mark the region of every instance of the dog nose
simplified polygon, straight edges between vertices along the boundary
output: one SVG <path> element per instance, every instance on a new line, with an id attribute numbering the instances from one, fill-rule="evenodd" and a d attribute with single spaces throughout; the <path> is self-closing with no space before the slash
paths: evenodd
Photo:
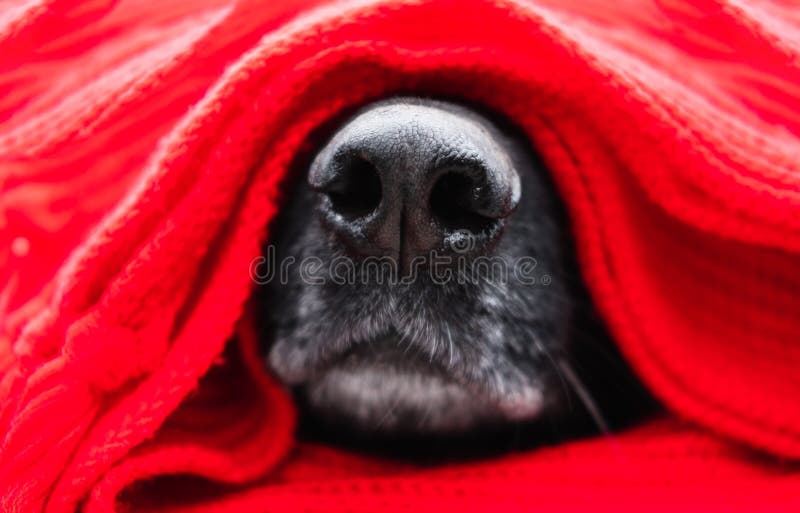
<path id="1" fill-rule="evenodd" d="M 430 252 L 455 248 L 475 248 L 486 251 L 501 234 L 504 221 L 516 209 L 520 196 L 520 180 L 511 155 L 503 148 L 503 135 L 489 120 L 467 108 L 444 102 L 416 104 L 411 100 L 397 100 L 368 107 L 338 130 L 314 160 L 309 173 L 309 185 L 321 195 L 320 207 L 324 225 L 358 254 L 395 257 L 406 263 L 418 256 L 426 257 Z"/>

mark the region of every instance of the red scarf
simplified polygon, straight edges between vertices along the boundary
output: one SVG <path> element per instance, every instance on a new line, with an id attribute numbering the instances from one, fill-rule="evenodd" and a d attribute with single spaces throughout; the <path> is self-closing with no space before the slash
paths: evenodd
<path id="1" fill-rule="evenodd" d="M 800 16 L 793 1 L 621 1 L 543 0 L 356 1 L 313 6 L 307 1 L 161 0 L 157 2 L 38 0 L 3 3 L 0 17 L 0 512 L 190 511 L 195 512 L 404 511 L 800 511 L 800 52 Z M 252 288 L 247 265 L 259 253 L 286 169 L 312 130 L 347 107 L 399 93 L 450 97 L 477 102 L 505 114 L 526 131 L 551 169 L 570 213 L 585 281 L 621 350 L 644 382 L 671 413 L 630 431 L 476 463 L 420 468 L 293 442 L 293 405 L 261 370 L 245 305 Z"/>

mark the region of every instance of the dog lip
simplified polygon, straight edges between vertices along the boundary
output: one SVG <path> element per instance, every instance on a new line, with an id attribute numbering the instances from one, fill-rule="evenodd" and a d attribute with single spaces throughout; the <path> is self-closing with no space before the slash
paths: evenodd
<path id="1" fill-rule="evenodd" d="M 394 330 L 385 334 L 366 341 L 353 342 L 341 355 L 328 363 L 327 367 L 342 365 L 357 365 L 365 363 L 380 364 L 407 369 L 436 372 L 444 376 L 455 376 L 453 372 L 435 356 L 427 354 L 420 345 L 409 341 L 403 346 L 403 340 Z"/>
<path id="2" fill-rule="evenodd" d="M 499 413 L 509 420 L 521 420 L 533 418 L 544 408 L 545 400 L 542 388 L 534 383 L 510 387 L 501 387 L 491 379 L 480 379 L 458 369 L 448 358 L 438 354 L 431 355 L 420 342 L 408 339 L 406 343 L 395 329 L 391 328 L 378 335 L 366 339 L 350 338 L 329 346 L 312 360 L 305 359 L 294 361 L 288 360 L 273 351 L 270 356 L 272 368 L 287 384 L 302 385 L 317 382 L 332 372 L 344 373 L 364 371 L 369 368 L 382 368 L 387 371 L 400 372 L 407 375 L 431 376 L 464 388 L 478 401 L 493 405 Z"/>
<path id="3" fill-rule="evenodd" d="M 516 387 L 502 391 L 492 388 L 491 383 L 477 380 L 447 368 L 446 363 L 427 356 L 418 348 L 412 346 L 408 351 L 401 347 L 399 341 L 385 338 L 376 342 L 354 344 L 340 357 L 330 362 L 319 373 L 317 379 L 331 372 L 350 374 L 357 374 L 367 372 L 392 373 L 423 379 L 429 378 L 438 379 L 441 383 L 454 385 L 462 389 L 467 396 L 472 398 L 470 402 L 483 404 L 487 413 L 493 411 L 507 420 L 518 421 L 534 418 L 543 410 L 545 401 L 542 389 L 533 385 Z"/>
<path id="4" fill-rule="evenodd" d="M 457 369 L 453 364 L 452 359 L 443 358 L 441 354 L 431 354 L 420 341 L 409 338 L 403 338 L 395 328 L 391 327 L 369 337 L 347 337 L 324 344 L 319 344 L 315 352 L 293 350 L 288 340 L 276 341 L 270 351 L 269 357 L 270 367 L 281 380 L 290 385 L 300 385 L 317 379 L 332 370 L 356 369 L 360 366 L 378 365 L 417 374 L 434 374 L 441 378 L 474 390 L 478 392 L 485 388 Z"/>
<path id="5" fill-rule="evenodd" d="M 520 420 L 533 417 L 543 408 L 544 398 L 541 388 L 536 386 L 525 386 L 498 393 L 489 383 L 472 378 L 465 373 L 461 373 L 441 357 L 427 353 L 420 344 L 410 341 L 403 348 L 403 340 L 396 331 L 390 330 L 385 333 L 365 341 L 353 341 L 335 355 L 329 355 L 325 362 L 316 369 L 314 374 L 320 376 L 332 370 L 345 372 L 349 369 L 356 372 L 366 367 L 377 366 L 410 374 L 434 376 L 444 381 L 452 383 L 464 388 L 478 400 L 493 404 L 507 419 Z"/>

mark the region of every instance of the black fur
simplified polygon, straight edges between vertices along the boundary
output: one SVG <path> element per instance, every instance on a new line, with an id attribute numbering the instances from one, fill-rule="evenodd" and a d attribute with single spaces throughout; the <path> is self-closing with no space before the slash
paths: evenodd
<path id="1" fill-rule="evenodd" d="M 496 440 L 479 446 L 509 448 L 594 430 L 599 419 L 588 414 L 586 401 L 575 395 L 576 382 L 564 372 L 579 376 L 607 424 L 614 428 L 652 408 L 652 403 L 620 358 L 593 312 L 576 269 L 567 220 L 548 174 L 524 137 L 507 124 L 450 103 L 402 98 L 364 108 L 356 116 L 379 109 L 425 106 L 468 118 L 482 127 L 511 160 L 520 177 L 522 193 L 515 213 L 492 228 L 502 230 L 502 236 L 490 243 L 476 235 L 474 251 L 457 252 L 444 241 L 436 253 L 459 258 L 462 265 L 484 254 L 499 257 L 508 265 L 508 278 L 484 273 L 480 279 L 452 279 L 443 284 L 431 278 L 428 259 L 410 283 L 378 283 L 374 268 L 362 269 L 364 257 L 325 225 L 324 194 L 312 191 L 303 179 L 290 190 L 285 207 L 274 224 L 269 244 L 274 244 L 276 263 L 317 257 L 323 266 L 303 280 L 296 266 L 286 274 L 285 284 L 277 276 L 261 288 L 258 299 L 263 306 L 265 347 L 270 365 L 278 377 L 293 387 L 305 414 L 304 432 L 359 444 L 394 439 L 397 447 L 409 447 L 399 441 L 437 441 L 428 447 L 451 447 L 459 441 Z M 332 282 L 327 265 L 336 258 L 352 260 L 356 275 L 343 285 Z M 535 259 L 534 284 L 523 283 L 513 275 L 513 264 L 526 256 Z M 297 160 L 303 178 L 312 162 L 312 153 Z M 411 270 L 402 258 L 392 270 L 400 277 Z M 308 278 L 320 278 L 325 284 L 308 284 Z"/>

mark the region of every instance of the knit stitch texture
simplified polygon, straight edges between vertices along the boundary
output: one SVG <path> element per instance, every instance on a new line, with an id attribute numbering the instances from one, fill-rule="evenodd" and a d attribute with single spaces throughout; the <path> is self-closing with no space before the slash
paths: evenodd
<path id="1" fill-rule="evenodd" d="M 406 0 L 322 1 L 174 0 L 0 1 L 0 511 L 18 513 L 415 511 L 799 511 L 800 503 L 800 14 L 793 0 L 620 0 L 599 3 L 580 0 Z M 397 93 L 464 99 L 499 111 L 522 128 L 543 156 L 569 212 L 582 273 L 596 304 L 628 362 L 670 413 L 629 431 L 480 462 L 427 467 L 377 460 L 293 441 L 295 414 L 290 399 L 263 371 L 246 302 L 254 288 L 247 271 L 280 204 L 283 179 L 313 130 L 346 109 Z"/>

